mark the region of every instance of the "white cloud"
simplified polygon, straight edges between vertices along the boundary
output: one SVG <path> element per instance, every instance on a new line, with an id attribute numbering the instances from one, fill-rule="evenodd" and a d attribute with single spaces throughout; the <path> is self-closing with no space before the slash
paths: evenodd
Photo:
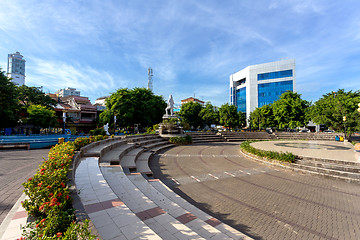
<path id="1" fill-rule="evenodd" d="M 27 67 L 32 69 L 30 77 L 26 77 L 26 84 L 29 85 L 43 86 L 53 92 L 59 89 L 67 87 L 74 87 L 81 91 L 81 95 L 91 97 L 92 99 L 114 92 L 118 85 L 123 86 L 128 85 L 128 82 L 118 79 L 115 80 L 113 76 L 109 73 L 104 71 L 99 71 L 89 66 L 85 66 L 78 63 L 69 63 L 58 61 L 51 62 L 34 58 L 32 59 L 33 64 Z"/>

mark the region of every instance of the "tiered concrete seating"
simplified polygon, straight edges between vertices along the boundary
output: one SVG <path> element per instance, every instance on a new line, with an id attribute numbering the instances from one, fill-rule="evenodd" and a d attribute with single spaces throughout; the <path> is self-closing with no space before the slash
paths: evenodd
<path id="1" fill-rule="evenodd" d="M 127 207 L 124 203 L 114 192 L 109 186 L 100 171 L 97 157 L 86 157 L 81 159 L 80 163 L 76 170 L 75 179 L 76 187 L 81 200 L 87 213 L 100 235 L 102 239 L 132 239 L 136 238 L 151 239 L 161 239 L 158 235 Z M 122 188 L 131 190 L 126 185 L 122 185 Z"/>
<path id="2" fill-rule="evenodd" d="M 227 141 L 231 142 L 233 141 L 237 141 L 256 140 L 268 140 L 275 139 L 277 138 L 273 135 L 266 132 L 232 132 L 224 131 L 226 132 L 221 132 L 221 134 L 226 140 Z"/>
<path id="3" fill-rule="evenodd" d="M 120 165 L 109 165 L 123 160 L 128 156 L 134 156 L 136 170 L 145 172 L 149 170 L 148 163 L 150 157 L 155 152 L 173 145 L 167 144 L 161 145 L 154 142 L 143 145 L 138 143 L 146 141 L 133 138 L 131 143 L 124 143 L 103 154 L 100 160 L 96 157 L 82 157 L 75 174 L 75 183 L 81 199 L 89 216 L 103 239 L 200 239 L 249 239 L 248 237 L 204 213 L 188 203 L 187 209 L 169 198 L 171 190 L 159 184 L 158 180 L 144 178 L 145 174 L 139 172 L 125 173 Z M 142 169 L 140 162 L 146 163 L 148 169 Z M 176 196 L 172 198 L 182 202 Z M 120 149 L 127 152 L 124 155 Z M 161 193 L 157 188 L 163 189 Z M 185 203 L 180 203 L 185 207 Z"/>
<path id="4" fill-rule="evenodd" d="M 301 140 L 320 140 L 335 141 L 335 137 L 338 136 L 345 136 L 341 133 L 313 133 L 293 132 L 280 132 L 278 131 L 274 133 L 277 139 L 282 139 Z"/>
<path id="5" fill-rule="evenodd" d="M 190 132 L 186 134 L 189 135 L 192 137 L 193 143 L 211 142 L 221 142 L 225 141 L 223 137 L 222 136 L 217 134 L 213 132 Z"/>

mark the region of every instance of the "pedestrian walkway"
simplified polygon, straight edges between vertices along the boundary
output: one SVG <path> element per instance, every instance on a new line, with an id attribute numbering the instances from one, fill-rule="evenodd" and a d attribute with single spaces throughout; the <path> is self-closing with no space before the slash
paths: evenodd
<path id="1" fill-rule="evenodd" d="M 268 150 L 280 152 L 290 152 L 298 156 L 316 158 L 336 160 L 350 162 L 356 162 L 360 163 L 360 154 L 354 151 L 354 147 L 351 143 L 347 142 L 320 141 L 319 141 L 285 140 L 281 141 L 266 141 L 250 143 L 253 147 L 264 150 Z"/>

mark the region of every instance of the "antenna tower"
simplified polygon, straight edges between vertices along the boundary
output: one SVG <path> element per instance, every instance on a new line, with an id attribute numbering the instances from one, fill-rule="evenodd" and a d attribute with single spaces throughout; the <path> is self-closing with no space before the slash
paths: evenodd
<path id="1" fill-rule="evenodd" d="M 153 91 L 153 82 L 152 78 L 153 74 L 153 71 L 151 67 L 149 67 L 148 70 L 148 89 L 152 91 Z"/>

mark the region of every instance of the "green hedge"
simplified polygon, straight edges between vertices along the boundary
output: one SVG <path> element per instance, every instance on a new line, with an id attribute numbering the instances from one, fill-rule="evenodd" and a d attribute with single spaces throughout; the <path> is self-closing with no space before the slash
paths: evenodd
<path id="1" fill-rule="evenodd" d="M 187 144 L 191 144 L 192 142 L 192 137 L 188 135 L 184 136 L 186 137 L 170 137 L 169 141 L 170 143 L 182 145 Z"/>
<path id="2" fill-rule="evenodd" d="M 276 160 L 284 162 L 288 162 L 292 163 L 295 162 L 295 155 L 291 153 L 287 152 L 286 153 L 282 152 L 268 151 L 257 149 L 253 147 L 250 144 L 255 141 L 244 141 L 240 146 L 240 147 L 242 150 L 258 156 L 260 157 L 264 157 L 270 159 Z"/>

